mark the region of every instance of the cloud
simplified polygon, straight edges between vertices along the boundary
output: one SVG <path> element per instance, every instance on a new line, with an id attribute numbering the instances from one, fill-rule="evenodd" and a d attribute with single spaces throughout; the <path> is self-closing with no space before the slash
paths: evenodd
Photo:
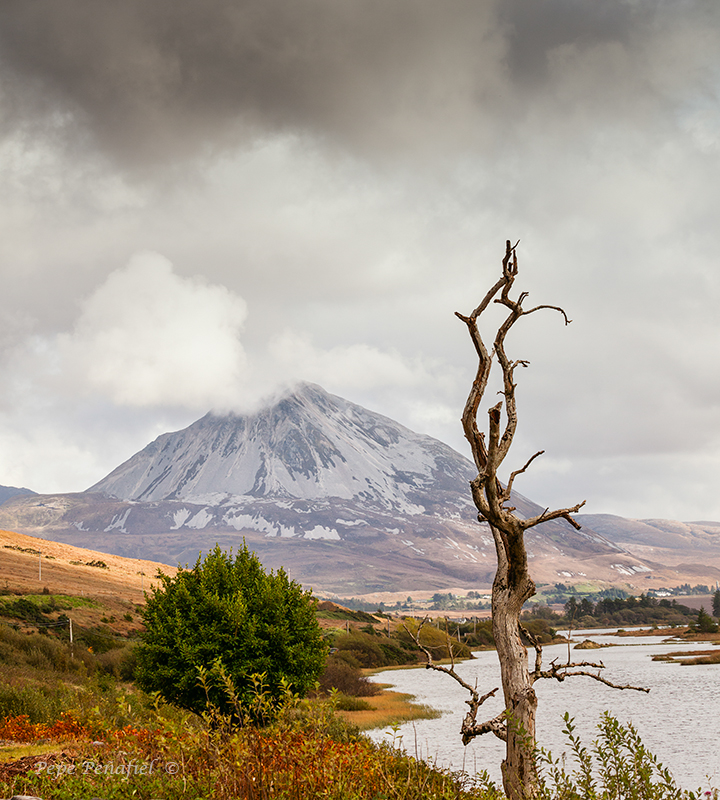
<path id="1" fill-rule="evenodd" d="M 411 361 L 396 351 L 386 351 L 364 344 L 337 346 L 324 350 L 315 346 L 308 335 L 287 330 L 269 340 L 268 352 L 280 373 L 288 379 L 305 380 L 319 383 L 330 390 L 342 393 L 349 393 L 389 386 L 406 389 L 419 386 L 428 379 L 427 370 L 419 360 Z"/>
<path id="2" fill-rule="evenodd" d="M 110 5 L 68 0 L 60 7 L 30 0 L 0 7 L 0 41 L 5 71 L 6 124 L 33 121 L 58 133 L 79 130 L 119 163 L 136 166 L 210 151 L 270 131 L 304 131 L 374 148 L 407 144 L 409 131 L 420 137 L 424 128 L 454 139 L 460 117 L 465 114 L 475 94 L 495 94 L 503 42 L 490 36 L 495 27 L 494 2 L 455 0 L 441 6 L 431 0 L 367 1 L 360 5 L 350 0 L 302 0 L 293 4 L 277 0 L 187 0 L 181 4 L 166 0 L 149 3 L 136 0 Z"/>
<path id="3" fill-rule="evenodd" d="M 222 286 L 209 284 L 198 277 L 184 278 L 176 275 L 169 260 L 155 253 L 142 253 L 133 257 L 126 267 L 112 272 L 105 281 L 84 303 L 73 332 L 58 337 L 58 355 L 64 372 L 85 382 L 89 390 L 97 392 L 121 406 L 178 406 L 198 409 L 235 402 L 239 386 L 248 369 L 247 358 L 240 340 L 240 334 L 248 312 L 244 300 Z"/>
<path id="4" fill-rule="evenodd" d="M 173 165 L 186 158 L 210 158 L 223 150 L 277 135 L 300 134 L 353 153 L 416 163 L 418 158 L 493 150 L 537 136 L 540 118 L 566 139 L 595 128 L 599 117 L 616 120 L 620 113 L 629 126 L 676 102 L 703 73 L 709 55 L 718 44 L 718 9 L 705 3 L 614 0 L 589 5 L 567 0 L 447 0 L 441 4 L 431 0 L 299 0 L 289 3 L 279 0 L 186 0 L 181 4 L 168 0 L 129 0 L 116 4 L 66 0 L 61 4 L 27 0 L 0 5 L 0 46 L 6 131 L 21 129 L 35 136 L 42 132 L 56 141 L 64 137 L 70 153 L 93 147 L 124 169 L 144 171 L 156 164 Z"/>

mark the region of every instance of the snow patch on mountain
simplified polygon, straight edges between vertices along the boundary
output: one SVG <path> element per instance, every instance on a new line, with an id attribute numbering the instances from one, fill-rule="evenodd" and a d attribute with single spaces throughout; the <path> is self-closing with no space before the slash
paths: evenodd
<path id="1" fill-rule="evenodd" d="M 186 527 L 199 530 L 205 528 L 213 520 L 215 515 L 206 508 L 204 508 L 193 516 L 192 518 L 185 523 Z"/>
<path id="2" fill-rule="evenodd" d="M 124 513 L 114 516 L 109 525 L 104 530 L 104 532 L 109 532 L 113 530 L 118 530 L 122 533 L 127 533 L 125 526 L 131 510 L 128 508 Z"/>
<path id="3" fill-rule="evenodd" d="M 317 525 L 310 531 L 305 532 L 303 538 L 308 539 L 316 539 L 341 540 L 337 530 Z"/>
<path id="4" fill-rule="evenodd" d="M 247 514 L 239 513 L 235 510 L 230 510 L 223 518 L 223 522 L 236 530 L 256 530 L 264 533 L 270 538 L 275 537 L 288 538 L 296 536 L 296 529 L 291 526 L 285 526 L 280 524 L 276 524 L 260 516 L 255 516 Z"/>
<path id="5" fill-rule="evenodd" d="M 174 512 L 172 516 L 173 520 L 173 524 L 170 529 L 173 530 L 177 530 L 182 527 L 185 523 L 192 515 L 192 511 L 186 508 L 182 508 Z"/>

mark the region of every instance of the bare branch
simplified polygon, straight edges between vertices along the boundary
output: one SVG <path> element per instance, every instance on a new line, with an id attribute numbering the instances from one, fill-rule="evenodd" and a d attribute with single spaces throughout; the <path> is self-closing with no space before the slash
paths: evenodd
<path id="1" fill-rule="evenodd" d="M 627 689 L 649 693 L 649 688 L 636 686 L 627 684 L 624 685 L 616 684 L 606 679 L 598 673 L 588 672 L 587 669 L 594 669 L 601 670 L 606 668 L 602 662 L 570 662 L 558 665 L 553 661 L 548 670 L 534 672 L 534 679 L 545 678 L 558 680 L 560 683 L 568 677 L 584 676 L 589 677 L 612 688 L 623 690 Z"/>
<path id="2" fill-rule="evenodd" d="M 475 723 L 472 710 L 466 714 L 461 727 L 462 741 L 465 746 L 475 737 L 488 733 L 492 733 L 498 738 L 506 742 L 507 740 L 507 712 L 505 711 L 492 719 L 483 723 Z"/>
<path id="3" fill-rule="evenodd" d="M 546 451 L 542 450 L 537 452 L 532 456 L 528 460 L 523 467 L 512 472 L 508 481 L 504 494 L 506 499 L 510 499 L 512 488 L 515 478 L 519 475 L 524 473 L 535 459 L 542 455 Z"/>
<path id="4" fill-rule="evenodd" d="M 574 520 L 569 515 L 576 513 L 584 506 L 586 501 L 582 502 L 572 507 L 553 511 L 544 510 L 540 515 L 519 521 L 522 528 L 527 529 L 547 521 L 561 518 L 565 519 L 579 531 L 582 527 Z"/>
<path id="5" fill-rule="evenodd" d="M 572 322 L 568 317 L 565 311 L 561 307 L 552 305 L 542 304 L 528 310 L 523 310 L 523 316 L 525 316 L 533 313 L 536 311 L 546 309 L 555 310 L 562 314 L 566 326 Z"/>
<path id="6" fill-rule="evenodd" d="M 533 676 L 537 676 L 541 673 L 542 663 L 542 648 L 538 639 L 526 628 L 520 623 L 519 624 L 520 631 L 521 631 L 531 643 L 535 651 L 535 660 L 534 669 L 532 673 Z"/>
<path id="7" fill-rule="evenodd" d="M 493 719 L 483 723 L 477 723 L 476 718 L 480 706 L 488 699 L 496 694 L 499 686 L 481 696 L 477 690 L 477 686 L 473 686 L 468 683 L 456 672 L 451 642 L 447 642 L 451 660 L 451 668 L 434 663 L 431 652 L 420 640 L 420 632 L 429 618 L 427 614 L 420 623 L 416 633 L 412 632 L 403 621 L 402 625 L 406 631 L 421 650 L 425 653 L 426 659 L 425 668 L 445 673 L 451 677 L 470 693 L 471 699 L 465 701 L 469 708 L 461 727 L 462 740 L 465 745 L 476 736 L 491 732 L 506 742 L 505 717 L 505 711 Z M 449 635 L 446 630 L 446 635 L 449 641 Z"/>

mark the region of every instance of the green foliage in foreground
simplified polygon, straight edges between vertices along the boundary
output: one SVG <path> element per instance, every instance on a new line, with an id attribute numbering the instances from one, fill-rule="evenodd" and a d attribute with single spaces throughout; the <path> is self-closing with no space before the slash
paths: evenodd
<path id="1" fill-rule="evenodd" d="M 222 707 L 229 707 L 222 685 L 229 677 L 242 704 L 248 705 L 256 676 L 262 675 L 265 684 L 277 698 L 288 688 L 302 696 L 314 685 L 324 665 L 327 650 L 315 614 L 315 600 L 298 583 L 289 580 L 284 570 L 266 573 L 256 555 L 243 546 L 234 558 L 217 547 L 202 561 L 200 557 L 192 569 L 180 569 L 175 577 L 162 576 L 160 586 L 153 589 L 143 612 L 146 628 L 137 652 L 136 680 L 143 690 L 159 693 L 165 700 L 198 713 L 202 712 L 209 700 Z M 204 686 L 199 681 L 200 670 L 206 670 Z"/>
<path id="2" fill-rule="evenodd" d="M 700 800 L 701 796 L 709 800 L 718 800 L 718 789 L 689 791 L 678 787 L 670 772 L 645 748 L 637 731 L 631 724 L 624 726 L 606 711 L 598 724 L 599 736 L 589 751 L 576 735 L 572 719 L 566 713 L 563 733 L 567 736 L 575 766 L 572 771 L 568 771 L 565 760 L 556 759 L 541 750 L 538 755 L 542 773 L 541 791 L 538 800 Z"/>

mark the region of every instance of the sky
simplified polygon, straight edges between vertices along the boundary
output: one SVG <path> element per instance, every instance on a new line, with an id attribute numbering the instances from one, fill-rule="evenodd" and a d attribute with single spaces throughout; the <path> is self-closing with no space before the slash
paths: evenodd
<path id="1" fill-rule="evenodd" d="M 209 410 L 249 412 L 298 380 L 307 380 L 467 452 L 459 420 L 476 365 L 466 329 L 453 312 L 469 313 L 499 276 L 506 238 L 518 242 L 518 288 L 531 293 L 527 302 L 560 305 L 573 321 L 549 310 L 521 320 L 507 339 L 510 356 L 531 363 L 517 374 L 520 427 L 506 469 L 519 468 L 535 450 L 546 450 L 515 487 L 542 506 L 565 507 L 586 499 L 584 511 L 647 518 L 720 521 L 720 5 L 709 0 L 314 0 L 125 0 L 117 4 L 86 0 L 6 0 L 0 6 L 0 482 L 45 493 L 83 491 L 162 432 L 183 428 Z M 489 316 L 485 333 L 491 337 L 499 317 Z"/>

